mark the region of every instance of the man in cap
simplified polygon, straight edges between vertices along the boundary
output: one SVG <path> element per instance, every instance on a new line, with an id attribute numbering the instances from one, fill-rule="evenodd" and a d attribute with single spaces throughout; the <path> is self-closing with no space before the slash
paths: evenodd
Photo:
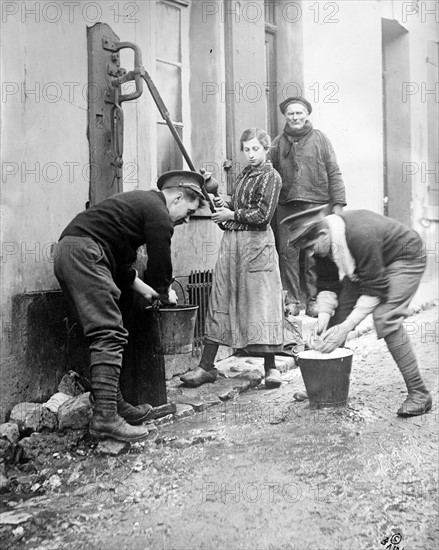
<path id="1" fill-rule="evenodd" d="M 412 416 L 424 414 L 432 408 L 432 398 L 421 377 L 416 358 L 402 320 L 408 315 L 408 307 L 419 285 L 426 263 L 424 247 L 420 236 L 413 230 L 394 220 L 366 210 L 346 211 L 338 215 L 324 216 L 325 207 L 319 207 L 285 218 L 283 224 L 289 231 L 291 240 L 309 255 L 316 258 L 318 319 L 315 337 L 311 339 L 310 346 L 324 353 L 328 353 L 344 344 L 348 335 L 368 314 L 372 313 L 378 338 L 383 338 L 404 379 L 409 395 L 396 413 L 401 416 Z"/>
<path id="2" fill-rule="evenodd" d="M 309 118 L 313 108 L 305 98 L 297 96 L 286 99 L 279 106 L 286 122 L 283 132 L 273 140 L 270 152 L 270 157 L 274 167 L 281 174 L 282 184 L 278 207 L 272 223 L 275 234 L 283 288 L 286 292 L 286 307 L 293 316 L 300 313 L 301 289 L 305 295 L 306 314 L 315 317 L 316 313 L 315 297 L 316 295 L 315 280 L 312 270 L 312 262 L 301 255 L 299 249 L 289 241 L 288 232 L 281 222 L 286 217 L 329 202 L 329 212 L 340 213 L 346 203 L 345 190 L 341 174 L 332 145 L 324 133 L 313 128 Z"/>
<path id="3" fill-rule="evenodd" d="M 159 297 L 161 301 L 176 304 L 176 295 L 170 286 L 172 281 L 171 240 L 175 226 L 189 221 L 189 217 L 203 204 L 202 188 L 204 181 L 202 174 L 186 171 L 171 171 L 163 174 L 157 181 L 158 190 L 136 190 L 117 194 L 78 214 L 63 231 L 55 251 L 54 264 L 55 274 L 75 315 L 89 340 L 91 359 L 90 368 L 93 399 L 93 414 L 89 428 L 90 433 L 97 438 L 110 438 L 125 442 L 140 441 L 148 436 L 148 428 L 140 425 L 151 414 L 151 406 L 147 404 L 135 408 L 123 400 L 119 387 L 119 380 L 123 351 L 129 335 L 123 324 L 119 303 L 122 290 L 131 288 L 144 297 L 148 304 Z M 137 257 L 136 250 L 146 243 L 148 260 L 144 282 L 132 266 Z"/>

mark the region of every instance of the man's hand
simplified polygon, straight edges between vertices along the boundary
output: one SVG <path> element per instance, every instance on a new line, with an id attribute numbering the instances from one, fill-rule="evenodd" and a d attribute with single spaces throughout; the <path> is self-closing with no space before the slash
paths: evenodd
<path id="1" fill-rule="evenodd" d="M 317 329 L 317 334 L 320 335 L 324 333 L 325 332 L 331 318 L 331 314 L 326 312 L 319 312 L 318 314 Z"/>
<path id="2" fill-rule="evenodd" d="M 132 289 L 144 297 L 149 304 L 159 297 L 159 294 L 151 287 L 145 283 L 137 276 L 132 284 Z"/>
<path id="3" fill-rule="evenodd" d="M 309 349 L 311 349 L 319 351 L 321 347 L 322 343 L 322 340 L 318 332 L 318 324 L 316 323 L 311 329 L 310 333 L 306 339 L 306 344 Z"/>
<path id="4" fill-rule="evenodd" d="M 234 211 L 224 207 L 219 207 L 215 213 L 212 213 L 212 220 L 216 223 L 222 223 L 230 220 L 234 220 Z"/>
<path id="5" fill-rule="evenodd" d="M 319 312 L 318 317 L 317 323 L 313 326 L 308 338 L 306 342 L 310 349 L 314 349 L 320 351 L 323 344 L 322 334 L 324 334 L 331 317 L 330 313 L 324 312 Z"/>
<path id="6" fill-rule="evenodd" d="M 339 347 L 343 346 L 351 329 L 343 324 L 333 326 L 322 334 L 322 341 L 319 350 L 323 353 L 329 353 L 333 351 Z"/>
<path id="7" fill-rule="evenodd" d="M 335 214 L 339 214 L 343 212 L 343 205 L 339 204 L 334 204 L 332 208 L 332 213 Z"/>
<path id="8" fill-rule="evenodd" d="M 177 305 L 178 301 L 178 297 L 176 292 L 170 287 L 169 286 L 168 293 L 168 303 L 172 305 Z"/>

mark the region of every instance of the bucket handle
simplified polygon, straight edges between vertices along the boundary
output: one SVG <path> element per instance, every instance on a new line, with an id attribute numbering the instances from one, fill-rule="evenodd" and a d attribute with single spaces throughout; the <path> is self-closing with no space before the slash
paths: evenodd
<path id="1" fill-rule="evenodd" d="M 176 282 L 180 287 L 183 296 L 184 304 L 185 305 L 189 305 L 189 301 L 186 295 L 184 288 L 182 284 L 178 279 L 174 278 L 172 282 L 172 283 Z"/>
<path id="2" fill-rule="evenodd" d="M 188 306 L 189 302 L 186 296 L 183 285 L 177 279 L 173 278 L 171 284 L 175 282 L 179 285 L 183 296 L 184 304 L 184 305 Z M 152 302 L 152 303 L 150 307 L 156 312 L 158 312 L 161 306 L 163 305 L 159 297 Z"/>

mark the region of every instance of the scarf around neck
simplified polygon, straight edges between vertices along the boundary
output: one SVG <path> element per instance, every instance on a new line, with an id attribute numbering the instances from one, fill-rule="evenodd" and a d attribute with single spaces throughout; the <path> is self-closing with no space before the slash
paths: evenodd
<path id="1" fill-rule="evenodd" d="M 337 267 L 339 272 L 339 280 L 341 281 L 346 275 L 352 281 L 358 281 L 359 279 L 355 273 L 356 266 L 355 261 L 348 247 L 346 239 L 346 229 L 344 220 L 339 216 L 335 214 L 332 214 L 325 217 L 329 227 L 331 242 L 331 256 Z"/>
<path id="2" fill-rule="evenodd" d="M 298 141 L 312 131 L 313 127 L 311 122 L 307 120 L 302 128 L 298 129 L 292 129 L 287 122 L 283 130 L 283 134 L 290 145 L 284 149 L 283 156 L 286 158 L 291 154 L 293 162 L 295 166 L 296 170 L 300 169 L 296 160 L 296 156 L 295 141 Z"/>

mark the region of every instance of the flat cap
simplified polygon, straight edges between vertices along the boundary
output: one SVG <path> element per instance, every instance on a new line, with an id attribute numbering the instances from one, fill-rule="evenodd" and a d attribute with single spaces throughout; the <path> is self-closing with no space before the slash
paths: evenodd
<path id="1" fill-rule="evenodd" d="M 280 223 L 288 225 L 289 235 L 289 242 L 293 242 L 296 241 L 315 225 L 324 219 L 328 212 L 328 204 L 325 204 L 284 218 Z"/>
<path id="2" fill-rule="evenodd" d="M 192 171 L 176 170 L 174 171 L 169 171 L 162 174 L 157 181 L 157 186 L 159 190 L 170 188 L 185 188 L 193 190 L 196 193 L 202 198 L 205 198 L 201 189 L 205 182 L 205 178 L 199 173 Z"/>
<path id="3" fill-rule="evenodd" d="M 289 104 L 296 103 L 302 104 L 307 110 L 310 115 L 312 111 L 312 106 L 304 97 L 300 96 L 294 96 L 296 97 L 291 97 L 286 99 L 278 105 L 282 114 L 284 114 Z"/>

